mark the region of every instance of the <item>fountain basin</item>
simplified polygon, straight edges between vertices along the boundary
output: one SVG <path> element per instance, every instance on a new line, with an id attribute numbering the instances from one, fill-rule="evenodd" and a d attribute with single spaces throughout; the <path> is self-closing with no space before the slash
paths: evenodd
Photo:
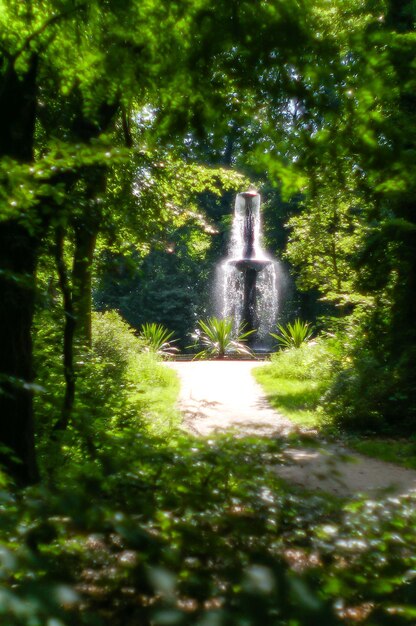
<path id="1" fill-rule="evenodd" d="M 242 272 L 246 270 L 254 270 L 255 272 L 259 272 L 269 265 L 273 262 L 272 260 L 262 259 L 239 259 L 235 260 L 228 261 L 229 264 L 233 266 L 238 270 Z"/>

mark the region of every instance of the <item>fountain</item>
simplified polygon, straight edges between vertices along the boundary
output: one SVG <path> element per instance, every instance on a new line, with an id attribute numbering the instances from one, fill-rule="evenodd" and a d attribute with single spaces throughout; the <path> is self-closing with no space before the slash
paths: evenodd
<path id="1" fill-rule="evenodd" d="M 269 332 L 274 326 L 276 321 L 278 298 L 276 280 L 276 262 L 262 250 L 261 242 L 260 195 L 255 191 L 250 190 L 237 195 L 229 251 L 229 256 L 220 266 L 220 283 L 222 287 L 222 317 L 233 318 L 235 333 L 243 324 L 246 330 L 254 330 L 250 343 L 253 348 L 259 350 L 268 348 Z"/>

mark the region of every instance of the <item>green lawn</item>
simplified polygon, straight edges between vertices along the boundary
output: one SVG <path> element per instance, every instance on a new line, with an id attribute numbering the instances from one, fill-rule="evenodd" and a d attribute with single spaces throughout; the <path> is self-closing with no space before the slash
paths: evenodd
<path id="1" fill-rule="evenodd" d="M 372 438 L 368 437 L 362 438 L 354 437 L 347 440 L 347 444 L 358 452 L 365 455 L 397 464 L 410 469 L 416 469 L 416 441 L 411 441 L 399 439 L 385 438 Z"/>
<path id="2" fill-rule="evenodd" d="M 262 386 L 272 407 L 298 425 L 316 429 L 322 433 L 325 428 L 325 435 L 333 434 L 330 423 L 319 406 L 319 400 L 328 387 L 328 378 L 319 379 L 313 362 L 307 362 L 308 351 L 311 355 L 316 348 L 308 349 L 306 347 L 296 352 L 292 351 L 282 352 L 269 364 L 253 370 L 253 375 Z M 400 465 L 410 469 L 416 469 L 416 440 L 390 437 L 383 438 L 375 435 L 354 435 L 343 432 L 337 432 L 337 438 L 342 439 L 347 446 L 364 455 Z M 306 365 L 310 368 L 310 376 L 308 376 Z"/>
<path id="3" fill-rule="evenodd" d="M 286 379 L 282 377 L 275 377 L 270 366 L 254 369 L 254 375 L 257 381 L 263 386 L 270 404 L 279 412 L 290 419 L 295 423 L 299 425 L 316 428 L 320 426 L 320 418 L 316 409 L 317 403 L 324 389 L 325 385 L 316 381 L 306 380 Z"/>

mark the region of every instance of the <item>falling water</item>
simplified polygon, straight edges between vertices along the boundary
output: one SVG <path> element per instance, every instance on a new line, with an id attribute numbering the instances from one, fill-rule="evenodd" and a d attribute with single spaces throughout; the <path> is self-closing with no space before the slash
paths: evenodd
<path id="1" fill-rule="evenodd" d="M 228 258 L 219 266 L 219 279 L 222 293 L 221 316 L 234 319 L 234 326 L 235 332 L 243 322 L 249 328 L 257 331 L 254 336 L 253 347 L 259 349 L 268 345 L 269 332 L 275 325 L 278 308 L 278 299 L 276 269 L 276 262 L 262 249 L 261 240 L 260 195 L 255 192 L 245 192 L 237 195 L 235 203 L 235 209 L 230 241 Z"/>

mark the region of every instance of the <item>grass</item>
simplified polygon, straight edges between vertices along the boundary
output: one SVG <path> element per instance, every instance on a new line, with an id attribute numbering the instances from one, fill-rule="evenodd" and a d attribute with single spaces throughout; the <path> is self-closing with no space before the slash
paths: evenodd
<path id="1" fill-rule="evenodd" d="M 320 399 L 328 387 L 331 373 L 332 347 L 327 343 L 314 341 L 304 344 L 300 347 L 280 351 L 273 356 L 270 364 L 254 370 L 254 375 L 257 381 L 263 386 L 270 404 L 278 411 L 298 425 L 310 428 L 319 428 L 322 423 L 322 417 L 318 407 Z"/>
<path id="2" fill-rule="evenodd" d="M 411 469 L 416 470 L 416 441 L 412 441 L 388 438 L 383 439 L 379 438 L 365 438 L 351 437 L 346 440 L 347 445 L 351 448 L 364 455 L 376 458 L 384 461 L 393 463 Z"/>
<path id="3" fill-rule="evenodd" d="M 175 407 L 179 389 L 179 380 L 175 371 L 165 366 L 160 355 L 153 351 L 146 350 L 146 344 L 141 337 L 137 337 L 134 332 L 115 311 L 93 314 L 93 353 L 102 363 L 105 384 L 119 389 L 119 395 L 126 408 L 118 407 L 122 415 L 128 414 L 135 417 L 154 435 L 165 436 L 180 425 L 180 413 Z"/>
<path id="4" fill-rule="evenodd" d="M 316 407 L 323 390 L 323 385 L 316 381 L 286 379 L 282 377 L 275 377 L 270 366 L 253 370 L 256 379 L 263 387 L 266 393 L 268 400 L 272 406 L 274 408 L 298 425 L 313 428 L 318 428 L 320 424 L 320 417 L 316 411 Z"/>
<path id="5" fill-rule="evenodd" d="M 131 382 L 132 388 L 129 400 L 135 408 L 145 419 L 150 432 L 160 435 L 164 435 L 179 427 L 181 418 L 179 411 L 175 407 L 179 391 L 179 380 L 175 371 L 169 368 L 155 355 L 150 353 L 146 354 L 141 353 L 130 362 L 127 375 Z"/>
<path id="6" fill-rule="evenodd" d="M 405 467 L 416 470 L 416 440 L 388 437 L 384 438 L 373 435 L 359 436 L 333 429 L 320 404 L 322 396 L 330 386 L 334 362 L 336 362 L 336 348 L 327 341 L 319 341 L 306 344 L 296 349 L 283 350 L 273 355 L 271 363 L 253 371 L 255 378 L 262 386 L 272 407 L 299 426 L 315 429 L 322 433 L 325 429 L 325 435 L 336 433 L 337 438 L 342 440 L 348 447 L 364 455 Z"/>

